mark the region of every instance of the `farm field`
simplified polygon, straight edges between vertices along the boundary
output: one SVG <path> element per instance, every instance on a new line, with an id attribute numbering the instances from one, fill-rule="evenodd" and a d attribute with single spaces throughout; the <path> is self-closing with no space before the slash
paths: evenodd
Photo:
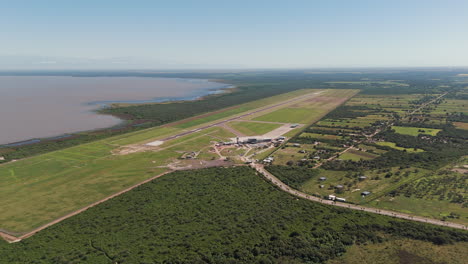
<path id="1" fill-rule="evenodd" d="M 392 126 L 392 129 L 394 129 L 396 133 L 413 136 L 417 136 L 421 134 L 427 134 L 433 136 L 434 136 L 442 130 L 438 129 L 425 128 L 411 127 L 406 127 L 396 126 Z"/>
<path id="2" fill-rule="evenodd" d="M 468 123 L 462 122 L 454 122 L 455 127 L 460 129 L 467 130 L 468 130 Z"/>
<path id="3" fill-rule="evenodd" d="M 170 140 L 157 147 L 147 147 L 146 143 L 165 138 L 189 130 L 194 131 L 199 127 L 227 117 L 227 113 L 238 115 L 240 110 L 236 108 L 229 112 L 215 113 L 216 118 L 211 116 L 200 118 L 206 123 L 202 123 L 198 120 L 187 120 L 187 123 L 179 122 L 174 126 L 170 125 L 143 130 L 65 149 L 17 161 L 0 165 L 0 206 L 5 209 L 0 217 L 0 228 L 15 233 L 26 232 L 59 217 L 69 213 L 151 177 L 160 174 L 169 170 L 168 165 L 174 163 L 174 167 L 189 168 L 209 166 L 211 160 L 219 158 L 209 147 L 215 142 L 224 141 L 235 135 L 220 126 L 215 126 Z M 255 109 L 254 106 L 264 106 L 268 103 L 276 103 L 316 91 L 317 90 L 302 90 L 287 94 L 264 99 L 244 105 L 242 109 Z M 181 160 L 187 153 L 207 160 L 208 162 Z M 263 124 L 259 127 L 249 128 L 254 130 L 259 129 L 262 133 L 273 126 Z M 339 105 L 343 98 L 341 97 L 330 106 L 328 111 Z M 348 95 L 353 95 L 356 91 L 346 90 Z M 188 123 L 194 126 L 184 128 Z M 322 110 L 321 115 L 326 114 L 326 110 Z M 325 95 L 330 96 L 327 91 Z"/>
<path id="4" fill-rule="evenodd" d="M 358 161 L 362 159 L 366 160 L 371 159 L 378 157 L 379 156 L 371 153 L 370 153 L 357 150 L 350 150 L 346 152 L 339 156 L 339 158 L 343 160 L 347 160 Z"/>
<path id="5" fill-rule="evenodd" d="M 468 257 L 467 251 L 468 243 L 459 243 L 452 245 L 445 245 L 440 247 L 428 242 L 405 239 L 392 239 L 382 243 L 371 243 L 363 245 L 354 245 L 349 248 L 347 252 L 340 257 L 327 262 L 327 264 L 360 264 L 364 263 L 381 264 L 422 263 L 442 263 L 463 264 Z"/>
<path id="6" fill-rule="evenodd" d="M 391 148 L 403 151 L 412 152 L 423 152 L 425 151 L 421 149 L 407 148 L 397 146 L 396 143 L 392 142 L 378 142 L 375 144 L 382 146 L 384 146 L 391 147 Z"/>

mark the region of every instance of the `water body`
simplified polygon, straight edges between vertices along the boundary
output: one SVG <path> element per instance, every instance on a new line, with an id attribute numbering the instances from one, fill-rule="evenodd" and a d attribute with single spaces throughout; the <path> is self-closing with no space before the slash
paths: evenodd
<path id="1" fill-rule="evenodd" d="M 119 124 L 121 120 L 112 116 L 98 114 L 93 111 L 103 105 L 118 102 L 136 103 L 155 102 L 161 102 L 171 100 L 182 100 L 195 99 L 201 96 L 218 92 L 222 89 L 230 86 L 225 84 L 195 79 L 160 78 L 138 77 L 79 77 L 57 76 L 0 76 L 0 144 L 5 144 L 38 138 L 53 137 L 69 133 L 111 127 Z"/>

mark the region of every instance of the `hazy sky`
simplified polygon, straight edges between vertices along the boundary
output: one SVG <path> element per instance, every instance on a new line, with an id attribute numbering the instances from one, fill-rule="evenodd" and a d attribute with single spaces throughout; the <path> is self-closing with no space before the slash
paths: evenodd
<path id="1" fill-rule="evenodd" d="M 254 1 L 200 0 L 194 1 L 166 0 L 162 1 L 76 0 L 44 1 L 0 0 L 0 69 L 97 68 L 255 68 L 395 66 L 468 66 L 468 0 L 374 0 L 370 1 L 354 0 Z"/>

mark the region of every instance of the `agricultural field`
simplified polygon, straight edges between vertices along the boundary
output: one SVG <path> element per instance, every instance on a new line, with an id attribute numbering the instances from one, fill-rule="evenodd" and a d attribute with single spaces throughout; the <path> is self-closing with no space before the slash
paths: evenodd
<path id="1" fill-rule="evenodd" d="M 468 130 L 468 123 L 462 122 L 455 122 L 453 123 L 455 127 L 459 129 Z"/>
<path id="2" fill-rule="evenodd" d="M 396 133 L 413 136 L 417 136 L 421 134 L 427 134 L 433 136 L 437 135 L 441 130 L 441 129 L 422 128 L 414 127 L 406 127 L 396 126 L 392 126 L 392 129 L 395 130 Z"/>
<path id="3" fill-rule="evenodd" d="M 358 161 L 362 159 L 366 159 L 366 160 L 375 158 L 379 156 L 379 155 L 374 154 L 363 151 L 361 151 L 352 149 L 348 151 L 339 156 L 339 159 L 346 160 Z"/>
<path id="4" fill-rule="evenodd" d="M 382 146 L 384 146 L 392 148 L 398 150 L 409 152 L 424 152 L 424 150 L 422 149 L 409 148 L 401 147 L 397 146 L 397 144 L 393 142 L 378 142 L 375 144 Z"/>

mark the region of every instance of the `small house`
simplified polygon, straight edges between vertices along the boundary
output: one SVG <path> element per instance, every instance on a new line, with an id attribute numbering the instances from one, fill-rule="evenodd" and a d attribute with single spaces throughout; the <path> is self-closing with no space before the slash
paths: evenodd
<path id="1" fill-rule="evenodd" d="M 320 177 L 319 179 L 320 181 L 324 181 L 328 178 L 324 177 Z"/>
<path id="2" fill-rule="evenodd" d="M 336 196 L 332 195 L 328 195 L 328 199 L 331 200 L 335 200 L 336 198 Z"/>
<path id="3" fill-rule="evenodd" d="M 346 199 L 344 198 L 336 197 L 336 199 L 334 200 L 341 202 L 346 202 Z"/>
<path id="4" fill-rule="evenodd" d="M 371 194 L 372 193 L 368 191 L 365 191 L 361 192 L 362 197 L 363 196 L 367 196 Z"/>
<path id="5" fill-rule="evenodd" d="M 362 175 L 357 178 L 361 181 L 368 179 L 367 178 L 366 176 L 362 176 Z"/>
<path id="6" fill-rule="evenodd" d="M 342 185 L 336 185 L 335 188 L 338 189 L 342 189 L 345 187 Z"/>

